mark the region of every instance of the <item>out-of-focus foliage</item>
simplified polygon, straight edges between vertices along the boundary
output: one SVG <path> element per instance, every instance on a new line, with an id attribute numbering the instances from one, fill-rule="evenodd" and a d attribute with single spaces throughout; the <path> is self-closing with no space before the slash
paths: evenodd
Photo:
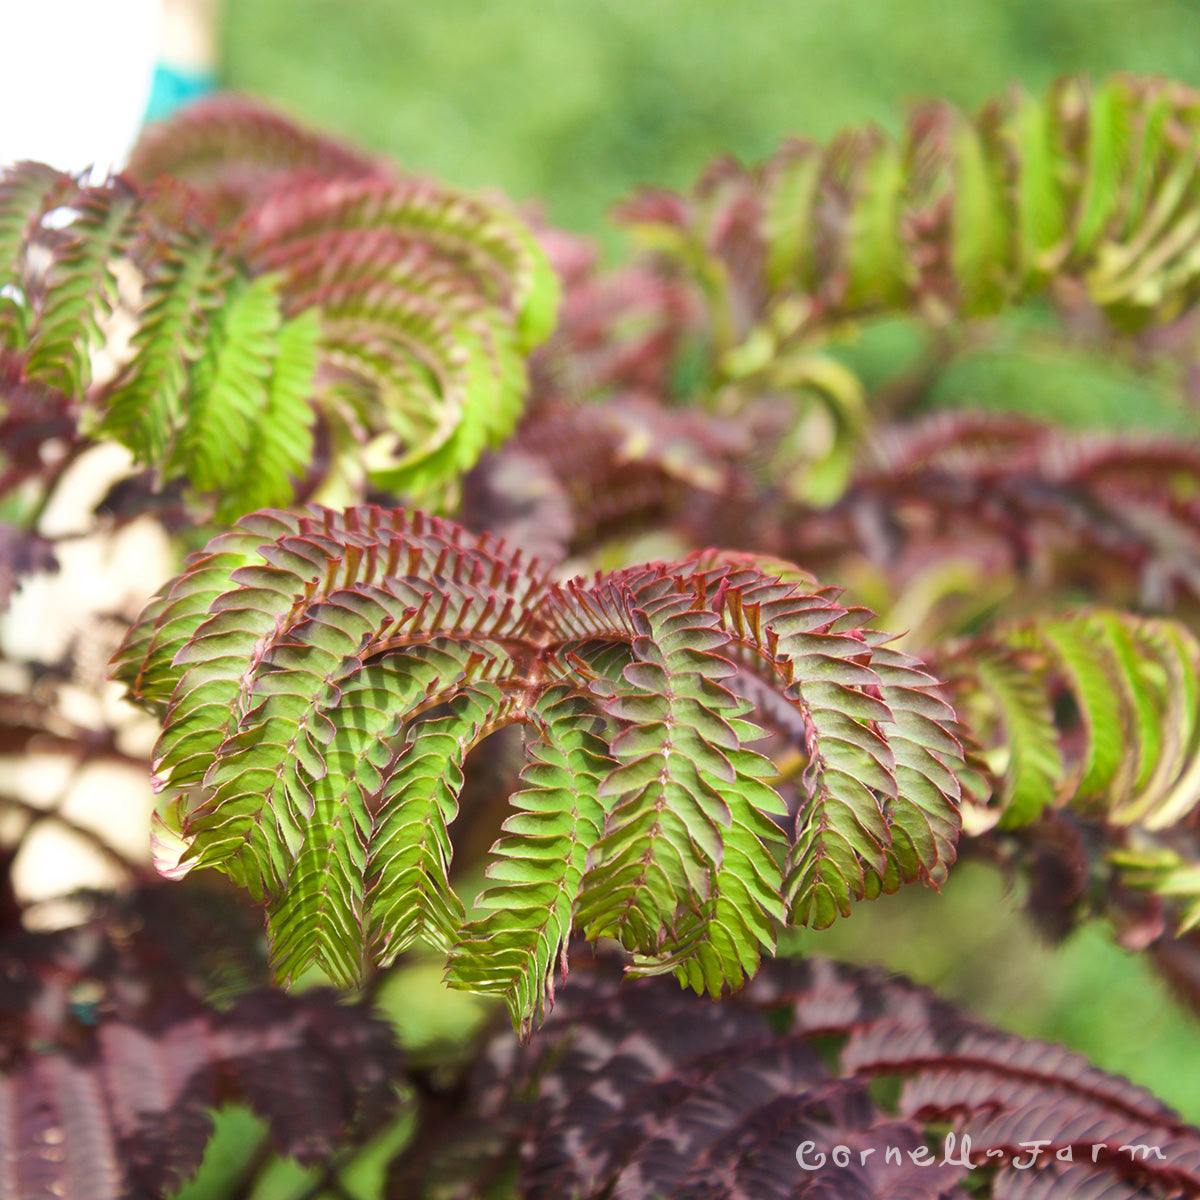
<path id="1" fill-rule="evenodd" d="M 529 230 L 505 208 L 390 169 L 246 101 L 216 98 L 149 132 L 135 148 L 129 174 L 91 187 L 40 164 L 18 164 L 0 176 L 0 267 L 10 280 L 0 301 L 4 420 L 34 445 L 6 440 L 3 482 L 11 488 L 37 472 L 31 450 L 61 432 L 45 425 L 46 410 L 79 418 L 79 435 L 114 438 L 166 480 L 185 479 L 200 493 L 214 496 L 221 521 L 320 487 L 348 499 L 372 484 L 442 497 L 485 448 L 509 433 L 521 409 L 526 354 L 550 331 L 556 306 L 557 284 Z"/>
<path id="2" fill-rule="evenodd" d="M 167 893 L 156 883 L 127 896 L 94 898 L 90 920 L 49 934 L 0 929 L 5 969 L 0 989 L 0 1193 L 8 1200 L 48 1195 L 114 1200 L 152 1200 L 176 1188 L 196 1171 L 211 1130 L 210 1109 L 234 1099 L 252 1107 L 267 1122 L 275 1148 L 309 1163 L 327 1163 L 353 1139 L 375 1132 L 394 1111 L 402 1065 L 390 1029 L 363 1004 L 345 1005 L 327 988 L 290 996 L 267 987 L 253 932 L 226 895 L 211 891 Z"/>
<path id="3" fill-rule="evenodd" d="M 516 1194 L 535 1200 L 562 1196 L 726 1200 L 853 1196 L 871 1200 L 962 1200 L 971 1195 L 1003 1200 L 1130 1200 L 1200 1193 L 1200 1135 L 1149 1094 L 1049 1044 L 1022 1040 L 975 1022 L 908 981 L 816 959 L 768 965 L 747 991 L 719 1006 L 701 1007 L 655 980 L 623 984 L 610 963 L 587 964 L 534 1046 L 515 1054 L 507 1042 L 495 1043 L 477 1066 L 452 1117 L 431 1103 L 427 1116 L 438 1136 L 419 1141 L 393 1170 L 395 1193 L 425 1197 L 461 1194 L 517 1166 Z"/>

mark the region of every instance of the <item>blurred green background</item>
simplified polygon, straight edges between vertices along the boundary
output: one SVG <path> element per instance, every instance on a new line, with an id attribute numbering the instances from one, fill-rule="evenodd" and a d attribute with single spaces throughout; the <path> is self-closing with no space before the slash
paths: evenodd
<path id="1" fill-rule="evenodd" d="M 225 84 L 259 93 L 410 166 L 467 187 L 498 187 L 519 200 L 544 199 L 551 218 L 579 231 L 599 229 L 606 208 L 636 183 L 688 185 L 710 158 L 729 151 L 748 161 L 766 156 L 788 132 L 826 138 L 845 124 L 874 120 L 894 130 L 910 100 L 935 95 L 972 108 L 1016 79 L 1038 90 L 1063 73 L 1131 70 L 1200 83 L 1200 5 L 1194 0 L 740 0 L 401 0 L 225 0 L 220 67 Z"/>
<path id="2" fill-rule="evenodd" d="M 498 188 L 521 201 L 541 200 L 551 219 L 579 232 L 601 233 L 606 209 L 638 182 L 686 187 L 712 157 L 728 151 L 749 162 L 765 156 L 790 132 L 826 138 L 844 125 L 872 120 L 897 130 L 911 101 L 936 95 L 972 108 L 1017 80 L 1036 91 L 1068 71 L 1160 73 L 1200 85 L 1200 4 L 1192 0 L 885 0 L 551 0 L 226 0 L 220 31 L 220 75 L 225 85 L 263 95 L 312 122 L 460 186 Z M 917 892 L 864 907 L 828 934 L 804 934 L 802 947 L 878 959 L 937 985 L 985 1016 L 1022 1032 L 1065 1040 L 1100 1064 L 1144 1082 L 1200 1122 L 1200 1025 L 1176 1009 L 1144 962 L 1117 949 L 1104 928 L 1085 929 L 1054 955 L 1038 944 L 997 875 L 976 868 L 958 873 L 943 896 Z M 1041 409 L 1042 393 L 1061 393 L 1084 425 L 1090 401 L 1100 423 L 1138 424 L 1146 408 L 1129 379 L 1080 376 L 1057 358 L 1015 375 L 1002 364 L 977 363 L 969 384 L 974 393 Z M 429 1021 L 458 1021 L 427 980 Z M 423 1011 L 410 993 L 396 1011 Z"/>

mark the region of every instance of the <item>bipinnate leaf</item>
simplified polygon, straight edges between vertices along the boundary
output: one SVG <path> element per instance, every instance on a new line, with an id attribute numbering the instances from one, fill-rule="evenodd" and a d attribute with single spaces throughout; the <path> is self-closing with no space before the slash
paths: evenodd
<path id="1" fill-rule="evenodd" d="M 621 941 L 639 973 L 669 972 L 713 996 L 752 975 L 781 922 L 826 923 L 854 901 L 915 880 L 938 883 L 955 856 L 958 745 L 935 680 L 866 627 L 866 610 L 849 610 L 790 563 L 715 552 L 555 584 L 502 544 L 414 510 L 311 508 L 303 514 L 260 511 L 218 537 L 152 600 L 115 659 L 115 674 L 165 722 L 153 759 L 160 784 L 188 794 L 163 812 L 189 847 L 182 865 L 216 866 L 267 904 L 273 958 L 281 977 L 292 978 L 313 961 L 342 984 L 357 981 L 371 961 L 388 963 L 419 939 L 449 953 L 453 985 L 503 995 L 519 1027 L 541 1020 L 572 928 Z M 528 763 L 486 870 L 492 882 L 472 912 L 453 887 L 454 824 L 470 751 L 496 729 L 511 723 L 529 727 Z M 789 809 L 775 789 L 775 767 L 754 746 L 765 734 L 755 720 L 764 694 L 785 711 L 807 761 L 799 809 Z"/>
<path id="2" fill-rule="evenodd" d="M 746 990 L 718 1005 L 706 1004 L 655 979 L 621 983 L 618 962 L 603 957 L 577 963 L 538 1039 L 519 1050 L 503 1037 L 495 1040 L 452 1119 L 429 1109 L 430 1135 L 418 1134 L 391 1176 L 417 1198 L 444 1194 L 452 1182 L 464 1194 L 508 1165 L 517 1169 L 512 1193 L 524 1200 L 566 1196 L 609 1196 L 623 1200 L 769 1200 L 798 1197 L 936 1200 L 969 1196 L 1077 1200 L 1200 1195 L 1200 1133 L 1143 1089 L 1091 1066 L 1058 1046 L 1022 1039 L 975 1021 L 924 989 L 881 972 L 818 959 L 769 963 Z M 482 1157 L 463 1157 L 450 1148 L 480 1146 Z"/>
<path id="3" fill-rule="evenodd" d="M 121 178 L 90 187 L 46 168 L 25 164 L 9 169 L 0 188 L 0 229 L 20 230 L 25 238 L 9 267 L 20 294 L 5 341 L 22 349 L 22 381 L 57 388 L 81 407 L 85 432 L 111 437 L 127 446 L 138 460 L 168 476 L 187 478 L 198 490 L 220 494 L 219 514 L 232 517 L 259 503 L 286 503 L 311 456 L 312 394 L 319 331 L 311 314 L 285 322 L 276 278 L 264 276 L 251 281 L 227 244 L 213 237 L 170 189 L 140 193 Z M 92 380 L 94 358 L 110 343 L 113 325 L 131 324 L 130 350 L 118 356 L 116 377 L 100 384 Z M 56 215 L 53 230 L 43 227 L 49 209 Z"/>
<path id="4" fill-rule="evenodd" d="M 507 209 L 422 179 L 397 177 L 352 152 L 243 101 L 216 101 L 178 118 L 178 129 L 157 127 L 134 155 L 135 173 L 92 186 L 38 164 L 18 164 L 0 177 L 0 256 L 9 281 L 0 304 L 0 350 L 22 354 L 24 378 L 61 390 L 84 407 L 79 433 L 114 438 L 163 478 L 186 478 L 225 521 L 258 507 L 284 504 L 328 478 L 334 491 L 367 486 L 423 492 L 435 500 L 517 423 L 526 390 L 525 356 L 551 331 L 557 306 L 557 279 L 530 231 Z M 94 362 L 101 350 L 110 351 L 116 376 L 92 380 Z M 314 429 L 322 432 L 322 455 L 314 462 Z M 266 151 L 267 159 L 250 168 L 247 156 Z"/>

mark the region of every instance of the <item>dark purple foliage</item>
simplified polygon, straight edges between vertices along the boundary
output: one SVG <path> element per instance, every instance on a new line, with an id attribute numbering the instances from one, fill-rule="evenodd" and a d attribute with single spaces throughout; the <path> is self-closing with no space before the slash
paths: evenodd
<path id="1" fill-rule="evenodd" d="M 389 1029 L 363 1004 L 346 1004 L 326 989 L 286 995 L 258 984 L 230 1001 L 230 988 L 264 979 L 265 968 L 255 935 L 226 895 L 158 885 L 123 899 L 97 899 L 95 916 L 83 924 L 51 934 L 17 933 L 5 937 L 0 959 L 0 1197 L 11 1200 L 48 1194 L 98 1200 L 160 1197 L 185 1181 L 196 1170 L 211 1132 L 211 1109 L 227 1101 L 243 1102 L 264 1118 L 276 1149 L 307 1162 L 324 1161 L 359 1134 L 372 1132 L 395 1108 L 401 1063 Z"/>
<path id="2" fill-rule="evenodd" d="M 434 1095 L 423 1110 L 437 1122 L 437 1139 L 421 1140 L 394 1169 L 392 1196 L 448 1194 L 423 1188 L 454 1177 L 452 1150 L 458 1136 L 474 1147 L 491 1143 L 491 1156 L 461 1164 L 462 1186 L 473 1172 L 495 1172 L 506 1155 L 520 1161 L 518 1195 L 529 1200 L 565 1196 L 650 1200 L 662 1196 L 709 1200 L 770 1200 L 774 1197 L 928 1198 L 974 1196 L 1046 1198 L 1200 1195 L 1200 1134 L 1143 1089 L 1098 1070 L 1060 1047 L 1016 1037 L 975 1021 L 924 989 L 880 972 L 816 959 L 769 963 L 743 992 L 716 1005 L 688 997 L 665 980 L 621 981 L 619 965 L 605 958 L 576 965 L 553 1014 L 531 1047 L 517 1050 L 507 1038 L 494 1042 L 450 1117 Z M 885 1079 L 901 1084 L 880 1092 Z"/>

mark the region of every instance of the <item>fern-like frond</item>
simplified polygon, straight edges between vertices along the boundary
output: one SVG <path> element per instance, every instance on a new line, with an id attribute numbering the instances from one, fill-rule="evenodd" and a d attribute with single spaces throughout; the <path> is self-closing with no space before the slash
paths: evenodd
<path id="1" fill-rule="evenodd" d="M 369 435 L 378 438 L 379 455 L 367 464 L 377 485 L 393 490 L 429 490 L 457 477 L 512 429 L 520 412 L 525 382 L 524 355 L 549 333 L 557 303 L 557 283 L 539 248 L 519 221 L 499 209 L 424 181 L 375 178 L 307 182 L 280 189 L 249 213 L 242 225 L 241 248 L 253 270 L 281 271 L 284 289 L 293 308 L 316 306 L 323 314 L 327 354 L 343 376 L 338 390 L 362 393 L 356 405 Z"/>
<path id="2" fill-rule="evenodd" d="M 669 971 L 696 992 L 719 996 L 725 986 L 736 988 L 757 972 L 762 950 L 774 953 L 777 929 L 788 920 L 788 912 L 781 860 L 788 840 L 781 828 L 787 810 L 772 785 L 776 772 L 770 760 L 744 745 L 723 752 L 732 767 L 735 779 L 722 795 L 729 812 L 729 827 L 722 831 L 721 862 L 708 867 L 708 881 L 698 904 L 676 921 L 674 933 L 656 956 L 635 955 L 630 974 L 653 976 Z M 760 730 L 725 713 L 725 718 L 744 743 L 754 741 Z"/>
<path id="3" fill-rule="evenodd" d="M 33 162 L 23 162 L 7 168 L 0 179 L 0 270 L 18 282 L 24 282 L 30 266 L 27 261 L 30 248 L 44 240 L 43 220 L 48 214 L 75 197 L 79 187 L 73 178 L 44 164 Z"/>
<path id="4" fill-rule="evenodd" d="M 531 761 L 522 772 L 523 788 L 510 798 L 516 812 L 506 820 L 488 874 L 493 883 L 476 901 L 487 914 L 465 924 L 450 959 L 448 979 L 455 986 L 505 996 L 515 1025 L 524 1032 L 541 1023 L 554 994 L 553 973 L 560 962 L 564 963 L 589 850 L 599 839 L 605 823 L 605 806 L 598 793 L 613 764 L 596 715 L 586 703 L 561 686 L 549 689 L 528 712 L 537 737 L 525 750 Z"/>
<path id="5" fill-rule="evenodd" d="M 97 319 L 112 316 L 119 304 L 119 288 L 113 265 L 126 257 L 136 236 L 141 232 L 142 218 L 136 194 L 118 184 L 106 188 L 88 189 L 71 202 L 77 217 L 71 222 L 69 236 L 56 253 L 45 279 L 46 295 L 30 339 L 27 375 L 44 381 L 70 395 L 82 396 L 91 379 L 90 353 L 103 344 L 104 334 Z"/>
<path id="6" fill-rule="evenodd" d="M 267 902 L 273 961 L 286 978 L 315 961 L 341 982 L 356 980 L 369 960 L 390 961 L 419 937 L 450 953 L 453 984 L 505 995 L 516 1023 L 527 1028 L 544 1014 L 553 970 L 574 927 L 623 941 L 641 973 L 665 971 L 714 994 L 752 974 L 782 920 L 827 922 L 851 902 L 918 878 L 937 882 L 954 857 L 957 785 L 948 767 L 960 754 L 933 679 L 864 628 L 866 610 L 847 610 L 790 564 L 715 552 L 554 585 L 503 545 L 416 511 L 312 508 L 304 515 L 258 512 L 219 537 L 153 600 L 117 655 L 115 674 L 165 721 L 153 761 L 161 783 L 190 792 L 176 829 L 189 847 L 183 865 L 216 866 Z M 531 763 L 493 853 L 482 915 L 470 921 L 451 884 L 452 830 L 470 749 L 497 728 L 514 722 L 532 727 Z M 795 714 L 809 762 L 796 828 L 789 830 L 771 762 L 751 748 L 763 732 L 751 719 L 764 689 Z M 756 671 L 758 692 L 740 681 Z"/>
<path id="7" fill-rule="evenodd" d="M 1200 115 L 1194 92 L 1160 81 L 1118 77 L 1098 85 L 1067 79 L 1038 100 L 1017 91 L 968 118 L 944 104 L 918 108 L 901 140 L 870 130 L 842 135 L 826 147 L 790 142 L 757 173 L 734 168 L 706 175 L 688 197 L 657 194 L 626 204 L 621 215 L 647 243 L 686 262 L 705 280 L 718 278 L 737 295 L 759 298 L 740 326 L 739 342 L 752 327 L 775 333 L 788 330 L 787 309 L 801 295 L 810 301 L 807 323 L 899 308 L 936 316 L 948 309 L 971 315 L 993 312 L 1042 288 L 1050 277 L 1077 279 L 1094 302 L 1116 318 L 1137 323 L 1178 313 L 1196 297 L 1200 282 L 1192 251 L 1192 217 L 1200 182 L 1194 159 Z M 732 228 L 753 231 L 733 239 Z"/>
<path id="8" fill-rule="evenodd" d="M 245 461 L 260 412 L 265 408 L 274 342 L 281 320 L 272 279 L 264 276 L 251 284 L 231 287 L 224 296 L 221 311 L 197 357 L 196 374 L 202 381 L 189 408 L 186 423 L 166 467 L 167 473 L 187 473 L 195 487 L 209 492 L 229 484 L 230 465 Z M 128 394 L 136 401 L 137 391 L 132 388 Z"/>
<path id="9" fill-rule="evenodd" d="M 607 714 L 624 727 L 610 747 L 617 764 L 601 785 L 600 796 L 611 805 L 603 837 L 596 847 L 597 865 L 587 874 L 579 918 L 590 937 L 618 936 L 628 949 L 657 955 L 687 897 L 705 892 L 710 872 L 720 864 L 724 833 L 730 826 L 730 813 L 722 793 L 737 780 L 725 752 L 740 750 L 740 739 L 726 716 L 737 716 L 742 706 L 723 684 L 736 670 L 720 651 L 729 639 L 716 629 L 716 614 L 695 609 L 693 597 L 681 591 L 668 575 L 604 600 L 621 603 L 633 631 L 630 660 L 616 680 L 597 678 L 590 684 Z"/>
<path id="10" fill-rule="evenodd" d="M 245 453 L 231 470 L 227 466 L 216 514 L 217 519 L 232 520 L 246 511 L 285 503 L 293 497 L 296 483 L 310 468 L 314 450 L 312 396 L 321 347 L 321 326 L 316 310 L 310 309 L 275 325 L 273 315 L 267 320 L 272 326 L 273 337 L 262 405 L 249 412 Z"/>
<path id="11" fill-rule="evenodd" d="M 145 306 L 140 327 L 133 339 L 134 355 L 105 412 L 103 431 L 129 447 L 141 462 L 163 461 L 169 448 L 172 433 L 184 424 L 190 367 L 200 359 L 211 319 L 219 312 L 234 274 L 233 265 L 196 226 L 176 233 L 145 287 Z"/>
<path id="12" fill-rule="evenodd" d="M 250 280 L 227 246 L 215 240 L 189 213 L 185 198 L 170 191 L 138 193 L 122 178 L 82 190 L 69 176 L 24 165 L 5 175 L 0 223 L 28 240 L 26 258 L 10 267 L 21 290 L 19 330 L 8 339 L 23 343 L 23 378 L 53 387 L 79 403 L 85 415 L 82 432 L 113 437 L 163 475 L 187 478 L 198 490 L 220 494 L 220 514 L 236 515 L 256 505 L 287 502 L 311 455 L 311 395 L 319 330 L 310 314 L 285 323 L 276 281 L 268 277 Z M 117 378 L 93 387 L 93 361 L 121 323 L 132 325 L 129 353 L 117 359 Z M 51 204 L 58 207 L 54 230 L 40 228 Z M 45 260 L 34 272 L 28 246 L 38 247 Z"/>
<path id="13" fill-rule="evenodd" d="M 550 332 L 557 303 L 557 281 L 537 243 L 518 217 L 499 207 L 423 180 L 393 178 L 278 117 L 220 101 L 182 120 L 178 145 L 156 133 L 135 157 L 142 188 L 123 177 L 85 190 L 71 177 L 31 163 L 10 169 L 0 183 L 0 263 L 10 273 L 0 305 L 0 348 L 24 354 L 24 375 L 86 402 L 84 434 L 113 437 L 162 477 L 186 478 L 227 520 L 256 507 L 290 503 L 300 485 L 319 486 L 322 470 L 338 490 L 349 479 L 440 498 L 484 451 L 513 430 L 526 391 L 525 355 Z M 225 183 L 244 190 L 236 225 L 216 232 L 223 219 L 208 203 Z M 117 350 L 115 377 L 92 387 L 92 359 L 101 349 Z M 267 143 L 279 152 L 251 182 L 243 175 L 244 158 Z M 174 164 L 198 174 L 204 195 L 159 172 Z M 313 465 L 313 427 L 323 420 L 329 460 Z"/>
<path id="14" fill-rule="evenodd" d="M 1036 819 L 1047 806 L 1072 804 L 1115 825 L 1160 830 L 1177 823 L 1195 808 L 1200 786 L 1200 642 L 1182 623 L 1166 618 L 1140 618 L 1112 610 L 1096 609 L 999 630 L 947 653 L 944 663 L 960 701 L 960 713 L 981 748 L 1004 827 L 1018 827 Z"/>
<path id="15" fill-rule="evenodd" d="M 463 784 L 463 768 L 468 751 L 491 730 L 506 722 L 508 708 L 497 688 L 479 685 L 459 689 L 445 715 L 413 724 L 387 778 L 370 848 L 372 935 L 380 961 L 387 963 L 419 937 L 445 952 L 458 940 L 465 915 L 463 905 L 449 884 L 449 873 L 452 850 L 448 828 L 457 813 L 457 799 Z"/>

